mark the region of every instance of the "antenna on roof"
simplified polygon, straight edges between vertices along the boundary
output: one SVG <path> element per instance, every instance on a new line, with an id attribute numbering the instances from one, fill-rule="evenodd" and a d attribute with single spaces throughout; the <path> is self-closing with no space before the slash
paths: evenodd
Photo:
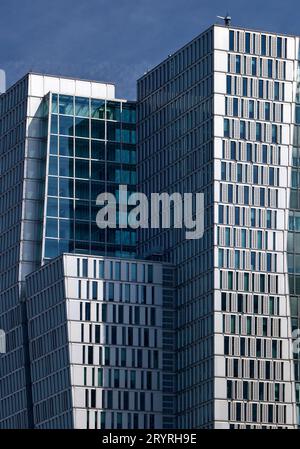
<path id="1" fill-rule="evenodd" d="M 230 26 L 231 22 L 231 16 L 228 15 L 228 12 L 225 17 L 221 16 L 217 16 L 217 18 L 219 18 L 223 20 L 224 20 L 225 27 L 226 26 Z"/>

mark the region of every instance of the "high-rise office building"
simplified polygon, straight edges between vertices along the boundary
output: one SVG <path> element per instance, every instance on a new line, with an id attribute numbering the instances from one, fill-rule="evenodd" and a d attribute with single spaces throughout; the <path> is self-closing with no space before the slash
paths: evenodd
<path id="1" fill-rule="evenodd" d="M 160 249 L 162 259 L 176 265 L 178 402 L 177 406 L 178 426 L 182 428 L 294 427 L 297 423 L 296 401 L 299 415 L 299 363 L 296 355 L 293 363 L 292 330 L 299 328 L 299 262 L 297 252 L 299 202 L 298 197 L 299 95 L 298 91 L 299 37 L 214 25 L 138 80 L 138 188 L 148 195 L 152 192 L 203 192 L 205 197 L 205 233 L 201 240 L 186 240 L 182 229 L 144 229 L 138 240 L 140 254 L 151 254 Z"/>

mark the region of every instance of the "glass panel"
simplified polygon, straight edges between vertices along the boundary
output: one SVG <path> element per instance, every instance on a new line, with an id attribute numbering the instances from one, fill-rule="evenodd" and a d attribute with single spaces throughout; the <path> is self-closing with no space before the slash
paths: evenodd
<path id="1" fill-rule="evenodd" d="M 58 113 L 58 95 L 56 94 L 52 94 L 52 113 Z"/>
<path id="2" fill-rule="evenodd" d="M 47 201 L 47 216 L 51 216 L 56 217 L 58 214 L 58 200 L 54 198 L 48 198 Z"/>
<path id="3" fill-rule="evenodd" d="M 58 220 L 47 218 L 46 225 L 46 236 L 49 237 L 58 237 Z"/>
<path id="4" fill-rule="evenodd" d="M 120 113 L 121 115 L 120 106 L 121 106 L 120 103 L 116 102 L 107 102 L 106 111 L 106 118 L 109 120 L 115 120 L 120 121 Z"/>
<path id="5" fill-rule="evenodd" d="M 58 194 L 58 178 L 49 176 L 48 181 L 48 195 L 53 196 L 57 196 Z"/>
<path id="6" fill-rule="evenodd" d="M 89 119 L 82 119 L 75 117 L 75 135 L 79 137 L 89 137 Z"/>
<path id="7" fill-rule="evenodd" d="M 78 116 L 85 117 L 89 117 L 89 99 L 87 98 L 75 97 L 75 115 Z"/>
<path id="8" fill-rule="evenodd" d="M 134 107 L 124 104 L 122 106 L 122 122 L 125 123 L 136 123 L 136 112 Z"/>
<path id="9" fill-rule="evenodd" d="M 96 139 L 100 139 L 104 140 L 105 138 L 105 121 L 96 120 L 92 120 L 91 123 L 91 137 Z"/>
<path id="10" fill-rule="evenodd" d="M 89 161 L 81 159 L 75 159 L 75 174 L 76 178 L 89 178 Z"/>
<path id="11" fill-rule="evenodd" d="M 73 159 L 64 157 L 61 157 L 59 160 L 59 174 L 60 176 L 73 177 Z"/>
<path id="12" fill-rule="evenodd" d="M 50 239 L 46 239 L 45 244 L 45 257 L 52 258 L 56 257 L 58 254 L 58 240 Z"/>
<path id="13" fill-rule="evenodd" d="M 92 140 L 91 143 L 91 158 L 93 159 L 97 159 L 104 160 L 105 158 L 105 143 L 100 141 L 94 140 Z"/>
<path id="14" fill-rule="evenodd" d="M 51 114 L 51 133 L 53 134 L 57 134 L 58 132 L 58 117 L 59 116 Z"/>
<path id="15" fill-rule="evenodd" d="M 50 138 L 50 153 L 53 154 L 57 154 L 58 152 L 58 137 L 56 136 L 51 135 Z"/>
<path id="16" fill-rule="evenodd" d="M 49 159 L 49 174 L 52 175 L 57 175 L 58 173 L 58 158 L 54 156 L 50 156 Z"/>
<path id="17" fill-rule="evenodd" d="M 75 155 L 76 157 L 85 158 L 89 159 L 89 140 L 76 138 L 75 141 Z"/>
<path id="18" fill-rule="evenodd" d="M 73 138 L 60 136 L 59 139 L 59 151 L 60 155 L 71 156 L 73 156 Z"/>
<path id="19" fill-rule="evenodd" d="M 61 198 L 59 202 L 59 216 L 65 218 L 73 218 L 73 200 L 69 200 Z"/>
<path id="20" fill-rule="evenodd" d="M 105 101 L 103 100 L 98 100 L 92 99 L 91 102 L 91 116 L 95 118 L 104 119 L 105 117 Z"/>
<path id="21" fill-rule="evenodd" d="M 74 130 L 73 117 L 63 116 L 59 116 L 59 130 L 60 134 L 67 135 L 71 135 L 71 137 L 74 133 Z"/>
<path id="22" fill-rule="evenodd" d="M 73 196 L 73 181 L 72 179 L 62 178 L 59 181 L 59 192 L 60 196 L 64 197 L 68 197 L 72 198 Z"/>
<path id="23" fill-rule="evenodd" d="M 76 197 L 80 199 L 89 199 L 90 195 L 89 190 L 89 181 L 77 181 L 76 179 L 75 185 Z"/>
<path id="24" fill-rule="evenodd" d="M 60 114 L 69 115 L 73 115 L 74 113 L 73 100 L 75 99 L 71 96 L 61 95 L 59 97 L 59 112 Z"/>

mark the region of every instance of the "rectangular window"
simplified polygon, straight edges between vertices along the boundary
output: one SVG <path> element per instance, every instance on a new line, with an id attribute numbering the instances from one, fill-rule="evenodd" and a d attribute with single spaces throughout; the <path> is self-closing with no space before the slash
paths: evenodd
<path id="1" fill-rule="evenodd" d="M 261 38 L 261 53 L 264 57 L 266 54 L 266 35 L 262 35 Z"/>
<path id="2" fill-rule="evenodd" d="M 92 284 L 92 299 L 94 299 L 94 300 L 98 298 L 98 283 L 95 281 L 93 281 Z"/>
<path id="3" fill-rule="evenodd" d="M 240 55 L 236 55 L 236 73 L 241 73 L 241 57 Z"/>
<path id="4" fill-rule="evenodd" d="M 281 58 L 282 56 L 282 39 L 281 37 L 277 37 L 277 57 Z"/>
<path id="5" fill-rule="evenodd" d="M 230 94 L 232 93 L 231 88 L 232 77 L 229 75 L 227 75 L 227 84 L 226 82 L 227 88 L 227 94 L 231 95 Z"/>
<path id="6" fill-rule="evenodd" d="M 246 32 L 245 35 L 245 51 L 246 53 L 250 53 L 250 33 Z"/>
<path id="7" fill-rule="evenodd" d="M 254 76 L 258 75 L 257 74 L 257 58 L 253 57 L 251 59 L 251 74 Z"/>
<path id="8" fill-rule="evenodd" d="M 229 137 L 229 121 L 228 119 L 224 119 L 224 137 Z"/>
<path id="9" fill-rule="evenodd" d="M 84 277 L 88 277 L 88 259 L 83 259 L 82 262 L 82 276 Z"/>

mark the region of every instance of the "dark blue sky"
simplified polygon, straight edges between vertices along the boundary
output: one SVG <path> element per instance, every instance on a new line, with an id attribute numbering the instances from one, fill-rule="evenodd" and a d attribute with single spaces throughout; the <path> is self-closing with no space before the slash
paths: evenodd
<path id="1" fill-rule="evenodd" d="M 0 0 L 0 67 L 6 71 L 8 86 L 30 70 L 42 72 L 114 82 L 116 84 L 118 97 L 135 99 L 135 81 L 142 74 L 216 21 L 216 15 L 222 15 L 229 11 L 235 25 L 300 35 L 300 4 L 298 0 L 137 0 Z"/>

